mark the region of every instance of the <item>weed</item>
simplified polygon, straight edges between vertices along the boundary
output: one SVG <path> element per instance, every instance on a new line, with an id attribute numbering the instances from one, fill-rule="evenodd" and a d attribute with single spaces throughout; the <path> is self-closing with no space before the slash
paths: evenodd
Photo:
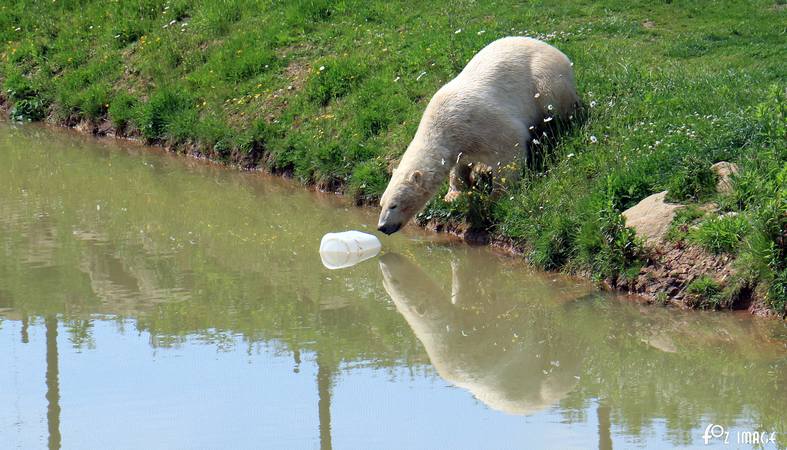
<path id="1" fill-rule="evenodd" d="M 741 241 L 750 229 L 750 224 L 746 217 L 742 215 L 731 213 L 732 214 L 711 218 L 704 221 L 695 229 L 690 231 L 688 236 L 690 241 L 714 253 L 731 253 L 736 251 Z"/>
<path id="2" fill-rule="evenodd" d="M 557 222 L 549 225 L 549 230 L 542 235 L 534 244 L 530 257 L 530 261 L 539 267 L 549 270 L 553 270 L 562 267 L 571 259 L 576 237 L 576 233 L 577 225 L 564 216 L 556 216 L 553 220 Z"/>
<path id="3" fill-rule="evenodd" d="M 20 100 L 16 102 L 10 112 L 11 119 L 17 121 L 35 121 L 43 119 L 45 114 L 45 107 L 43 101 L 38 98 L 25 98 L 27 99 Z"/>
<path id="4" fill-rule="evenodd" d="M 135 123 L 140 130 L 142 134 L 148 141 L 152 141 L 160 139 L 164 137 L 168 126 L 177 120 L 175 129 L 183 131 L 177 125 L 182 126 L 187 119 L 193 125 L 192 116 L 186 119 L 179 119 L 188 107 L 190 102 L 186 95 L 181 91 L 171 88 L 162 88 L 155 93 L 147 103 L 140 104 L 136 109 Z"/>
<path id="5" fill-rule="evenodd" d="M 668 182 L 668 193 L 666 197 L 668 201 L 678 202 L 689 201 L 699 201 L 704 200 L 716 192 L 717 175 L 710 168 L 711 164 L 708 160 L 694 156 L 688 156 L 683 159 L 680 167 L 676 173 Z"/>
<path id="6" fill-rule="evenodd" d="M 106 115 L 109 105 L 110 90 L 108 85 L 102 83 L 98 83 L 89 87 L 80 95 L 79 102 L 79 108 L 82 112 L 84 117 L 91 120 L 96 120 Z"/>
<path id="7" fill-rule="evenodd" d="M 688 295 L 687 302 L 693 306 L 705 309 L 716 309 L 720 307 L 722 289 L 718 282 L 705 274 L 693 281 L 685 288 Z"/>
<path id="8" fill-rule="evenodd" d="M 364 202 L 373 200 L 377 192 L 385 189 L 388 181 L 388 177 L 385 171 L 382 160 L 370 160 L 362 163 L 355 167 L 352 173 L 349 183 L 349 192 L 360 202 Z"/>
<path id="9" fill-rule="evenodd" d="M 619 210 L 615 208 L 612 198 L 609 197 L 595 219 L 584 223 L 580 230 L 577 241 L 580 257 L 592 270 L 597 277 L 615 279 L 620 275 L 630 278 L 636 274 L 641 266 L 641 245 L 633 229 L 625 226 L 625 221 L 621 215 Z"/>
<path id="10" fill-rule="evenodd" d="M 134 116 L 134 109 L 137 103 L 136 98 L 126 93 L 119 93 L 111 102 L 108 111 L 109 118 L 116 130 L 120 132 L 125 132 L 131 123 Z"/>
<path id="11" fill-rule="evenodd" d="M 696 223 L 701 218 L 706 214 L 695 205 L 689 205 L 685 207 L 677 210 L 668 230 L 666 236 L 667 239 L 674 242 L 682 241 L 688 237 L 690 227 Z"/>
<path id="12" fill-rule="evenodd" d="M 661 291 L 656 293 L 656 302 L 660 305 L 665 306 L 669 304 L 669 297 L 665 292 Z"/>

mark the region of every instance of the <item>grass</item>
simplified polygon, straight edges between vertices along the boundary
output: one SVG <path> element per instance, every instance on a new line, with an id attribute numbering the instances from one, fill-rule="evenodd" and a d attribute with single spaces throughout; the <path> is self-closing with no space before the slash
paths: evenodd
<path id="1" fill-rule="evenodd" d="M 667 184 L 667 193 L 666 200 L 670 202 L 703 201 L 716 193 L 717 174 L 710 169 L 711 163 L 706 159 L 692 155 L 688 155 L 681 162 L 675 175 L 670 178 Z"/>
<path id="2" fill-rule="evenodd" d="M 688 238 L 691 227 L 697 223 L 697 221 L 703 217 L 705 213 L 695 205 L 688 205 L 685 207 L 677 210 L 675 215 L 669 228 L 666 236 L 668 240 L 675 242 L 682 241 Z"/>
<path id="3" fill-rule="evenodd" d="M 698 227 L 690 232 L 688 236 L 689 240 L 714 253 L 735 253 L 742 240 L 748 233 L 750 229 L 750 224 L 745 216 L 736 214 L 716 217 L 703 221 Z"/>
<path id="4" fill-rule="evenodd" d="M 290 2 L 266 0 L 123 0 L 112 2 L 63 0 L 51 4 L 27 0 L 0 5 L 0 77 L 3 94 L 15 120 L 50 120 L 68 124 L 109 121 L 117 130 L 181 150 L 197 148 L 213 159 L 267 167 L 324 188 L 343 190 L 362 202 L 372 201 L 383 191 L 391 169 L 408 144 L 431 94 L 457 73 L 474 53 L 496 38 L 514 34 L 544 38 L 573 59 L 580 92 L 588 112 L 586 120 L 561 134 L 541 136 L 534 165 L 523 169 L 522 180 L 494 201 L 481 192 L 454 206 L 435 198 L 421 218 L 466 220 L 530 249 L 529 259 L 545 268 L 587 271 L 607 279 L 635 272 L 642 259 L 637 241 L 620 220 L 619 213 L 650 194 L 664 190 L 679 201 L 716 201 L 752 224 L 737 234 L 738 245 L 725 238 L 721 246 L 749 261 L 750 275 L 775 309 L 785 312 L 784 236 L 774 231 L 784 224 L 784 203 L 773 202 L 785 167 L 785 9 L 768 0 L 746 2 L 723 0 L 706 5 L 686 0 L 657 2 L 612 0 L 589 2 L 562 0 L 523 2 L 505 1 L 410 2 L 301 0 Z M 712 190 L 715 179 L 708 166 L 723 159 L 741 165 L 733 193 L 721 200 Z"/>
<path id="5" fill-rule="evenodd" d="M 714 309 L 720 306 L 722 291 L 721 286 L 711 277 L 703 275 L 690 283 L 686 289 L 687 293 L 691 296 L 693 305 L 702 308 L 707 308 Z"/>

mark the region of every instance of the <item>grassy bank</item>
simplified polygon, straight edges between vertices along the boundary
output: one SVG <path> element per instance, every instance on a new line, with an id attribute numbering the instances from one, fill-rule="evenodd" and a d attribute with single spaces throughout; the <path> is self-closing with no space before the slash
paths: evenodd
<path id="1" fill-rule="evenodd" d="M 254 166 L 260 164 L 328 189 L 341 189 L 361 200 L 374 199 L 385 187 L 389 170 L 405 148 L 432 93 L 458 72 L 475 52 L 497 37 L 523 34 L 547 40 L 573 59 L 580 92 L 589 110 L 588 119 L 559 138 L 541 137 L 538 163 L 525 170 L 523 181 L 494 204 L 481 191 L 450 206 L 434 200 L 420 220 L 465 220 L 526 247 L 531 261 L 544 268 L 584 271 L 613 281 L 637 273 L 648 257 L 618 214 L 648 195 L 669 188 L 671 198 L 686 202 L 718 202 L 720 211 L 694 217 L 681 213 L 682 229 L 672 234 L 688 244 L 739 257 L 739 277 L 728 285 L 695 290 L 717 295 L 702 305 L 719 306 L 725 288 L 754 291 L 773 309 L 785 313 L 787 277 L 784 230 L 787 226 L 787 156 L 785 110 L 787 9 L 782 1 L 536 1 L 528 3 L 510 1 L 404 2 L 370 1 L 67 1 L 22 1 L 0 7 L 3 93 L 14 118 L 89 125 L 95 129 L 133 135 L 183 151 L 199 151 L 214 159 Z M 711 188 L 715 180 L 706 167 L 721 159 L 741 165 L 731 196 L 718 197 Z"/>

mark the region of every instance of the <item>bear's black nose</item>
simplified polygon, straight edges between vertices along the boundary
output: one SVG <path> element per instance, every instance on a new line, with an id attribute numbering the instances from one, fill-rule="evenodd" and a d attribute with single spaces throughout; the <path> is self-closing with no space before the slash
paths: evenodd
<path id="1" fill-rule="evenodd" d="M 378 230 L 386 234 L 386 235 L 390 235 L 396 232 L 397 231 L 401 228 L 401 224 L 383 224 L 385 225 L 379 225 Z"/>

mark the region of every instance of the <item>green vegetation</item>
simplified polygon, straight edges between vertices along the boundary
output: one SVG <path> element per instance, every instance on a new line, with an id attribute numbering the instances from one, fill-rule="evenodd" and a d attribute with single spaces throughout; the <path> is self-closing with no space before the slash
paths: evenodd
<path id="1" fill-rule="evenodd" d="M 525 169 L 521 182 L 508 188 L 495 202 L 482 193 L 450 207 L 436 197 L 420 219 L 466 220 L 530 249 L 530 260 L 543 267 L 587 271 L 611 280 L 636 270 L 641 260 L 637 242 L 618 214 L 650 194 L 667 189 L 675 200 L 715 200 L 709 164 L 726 159 L 742 166 L 732 194 L 720 204 L 752 225 L 720 240 L 709 236 L 721 229 L 709 225 L 703 242 L 718 240 L 719 251 L 741 251 L 747 260 L 752 283 L 760 285 L 771 306 L 783 312 L 787 303 L 784 230 L 785 110 L 785 10 L 770 0 L 744 2 L 727 0 L 706 4 L 683 0 L 663 2 L 611 0 L 580 2 L 569 0 L 522 2 L 410 2 L 301 0 L 290 2 L 268 1 L 146 0 L 109 2 L 64 0 L 51 3 L 26 0 L 0 6 L 0 75 L 5 99 L 15 119 L 109 122 L 120 131 L 184 151 L 197 149 L 213 159 L 267 167 L 328 189 L 342 189 L 364 203 L 374 200 L 384 189 L 390 168 L 405 149 L 432 94 L 459 71 L 473 54 L 496 38 L 518 33 L 548 40 L 574 60 L 579 89 L 588 112 L 586 119 L 558 137 L 542 136 L 551 145 L 535 145 L 537 163 Z"/>
<path id="2" fill-rule="evenodd" d="M 689 233 L 689 239 L 713 253 L 734 252 L 743 238 L 749 230 L 750 226 L 746 217 L 739 215 L 727 215 L 709 219 L 701 223 L 697 229 L 693 230 Z"/>
<path id="3" fill-rule="evenodd" d="M 667 183 L 668 192 L 665 200 L 672 202 L 699 201 L 707 198 L 714 194 L 716 190 L 717 176 L 710 168 L 711 162 L 705 159 L 699 158 L 690 154 L 688 157 L 684 158 L 677 173 Z"/>
<path id="4" fill-rule="evenodd" d="M 757 286 L 770 306 L 783 314 L 787 311 L 787 164 L 782 163 L 782 168 L 778 171 L 778 165 L 772 165 L 770 169 L 776 172 L 775 176 L 761 180 L 760 187 L 761 202 L 753 202 L 746 209 L 755 221 L 752 231 L 746 236 L 739 260 L 739 268 L 749 283 Z"/>
<path id="5" fill-rule="evenodd" d="M 682 241 L 688 237 L 690 228 L 694 224 L 706 214 L 695 205 L 689 205 L 687 206 L 676 211 L 676 212 L 666 236 L 668 240 L 675 242 Z"/>
<path id="6" fill-rule="evenodd" d="M 708 276 L 701 276 L 693 281 L 688 285 L 686 290 L 689 295 L 693 297 L 693 304 L 702 308 L 715 308 L 719 306 L 722 290 L 720 285 L 712 278 Z"/>

